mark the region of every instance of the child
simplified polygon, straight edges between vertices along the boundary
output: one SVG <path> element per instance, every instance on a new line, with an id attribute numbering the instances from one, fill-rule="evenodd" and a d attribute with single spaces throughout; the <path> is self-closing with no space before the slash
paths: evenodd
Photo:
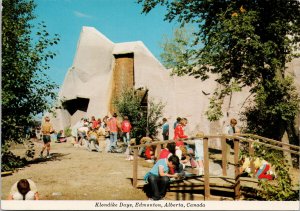
<path id="1" fill-rule="evenodd" d="M 173 174 L 173 175 L 168 173 L 170 168 L 178 169 L 179 167 L 179 159 L 176 155 L 172 155 L 167 159 L 161 159 L 156 162 L 156 163 L 148 173 L 144 176 L 144 180 L 149 183 L 149 184 L 151 188 L 151 195 L 150 199 L 155 200 L 160 200 L 164 198 L 169 184 L 170 178 L 168 177 L 175 177 L 179 176 L 177 174 Z"/>
<path id="2" fill-rule="evenodd" d="M 133 160 L 133 155 L 132 157 L 133 152 L 131 148 L 130 150 L 128 146 L 125 152 L 126 158 L 126 160 L 132 161 L 130 160 Z M 131 146 L 136 145 L 136 140 L 137 139 L 133 138 L 129 141 L 129 145 Z"/>
<path id="3" fill-rule="evenodd" d="M 155 156 L 154 153 L 155 151 L 154 146 L 147 146 L 144 154 L 145 155 L 145 159 L 148 160 L 153 161 L 151 160 L 155 160 Z"/>
<path id="4" fill-rule="evenodd" d="M 204 158 L 203 145 L 203 139 L 204 133 L 202 132 L 198 132 L 200 133 L 196 134 L 197 139 L 195 141 L 195 158 L 197 165 L 198 171 L 198 175 L 203 175 L 204 173 L 204 167 L 203 162 Z"/>
<path id="5" fill-rule="evenodd" d="M 255 162 L 254 160 L 254 165 L 256 170 L 255 171 L 255 175 L 257 179 L 262 180 L 260 179 L 267 180 L 272 180 L 276 177 L 275 173 L 271 170 L 271 165 L 267 161 L 256 158 Z"/>
<path id="6" fill-rule="evenodd" d="M 168 143 L 166 147 L 167 148 L 162 149 L 160 155 L 159 154 L 159 159 L 167 158 L 173 154 L 174 156 L 176 149 L 176 145 L 173 141 L 173 143 Z"/>
<path id="7" fill-rule="evenodd" d="M 176 144 L 174 142 L 172 143 L 168 143 L 166 147 L 167 148 L 162 149 L 160 155 L 159 154 L 159 159 L 166 159 L 167 157 L 167 160 L 170 156 L 175 155 L 176 148 Z M 169 172 L 171 173 L 169 174 L 174 174 L 175 172 L 176 171 L 172 168 L 170 168 Z"/>
<path id="8" fill-rule="evenodd" d="M 187 119 L 185 118 L 181 118 L 179 124 L 178 123 L 174 131 L 174 138 L 172 139 L 176 140 L 176 150 L 175 154 L 178 156 L 182 163 L 186 163 L 187 161 L 186 157 L 187 153 L 187 150 L 183 141 L 179 139 L 184 139 L 189 137 L 184 133 L 184 128 L 187 124 Z"/>
<path id="9" fill-rule="evenodd" d="M 57 135 L 57 143 L 67 142 L 66 141 L 66 139 L 64 135 L 63 134 L 63 130 L 60 130 Z"/>

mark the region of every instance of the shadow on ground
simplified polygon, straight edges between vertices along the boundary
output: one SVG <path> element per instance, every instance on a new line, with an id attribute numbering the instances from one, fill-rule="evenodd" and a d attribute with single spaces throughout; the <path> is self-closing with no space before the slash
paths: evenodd
<path id="1" fill-rule="evenodd" d="M 51 153 L 51 157 L 49 158 L 44 157 L 42 158 L 37 158 L 29 161 L 28 160 L 26 164 L 34 164 L 41 163 L 49 161 L 61 161 L 63 157 L 64 157 L 70 154 L 71 153 Z"/>

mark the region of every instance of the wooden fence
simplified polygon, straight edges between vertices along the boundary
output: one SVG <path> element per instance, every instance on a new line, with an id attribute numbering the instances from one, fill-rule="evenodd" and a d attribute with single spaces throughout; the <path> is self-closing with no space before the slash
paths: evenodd
<path id="1" fill-rule="evenodd" d="M 210 187 L 209 164 L 208 143 L 209 139 L 215 138 L 219 138 L 221 140 L 222 158 L 222 172 L 223 176 L 227 176 L 227 168 L 226 143 L 226 139 L 234 140 L 234 159 L 235 173 L 234 178 L 235 182 L 234 186 L 235 200 L 239 200 L 241 195 L 240 186 L 240 177 L 239 160 L 239 156 L 240 142 L 249 142 L 249 153 L 250 157 L 254 157 L 254 152 L 253 143 L 261 144 L 270 148 L 288 152 L 300 156 L 300 147 L 294 145 L 283 143 L 282 142 L 255 135 L 251 134 L 228 135 L 222 134 L 220 135 L 204 135 L 203 141 L 204 159 L 204 198 L 209 200 L 210 196 Z M 138 156 L 138 151 L 140 147 L 145 147 L 155 145 L 159 156 L 161 149 L 161 145 L 169 143 L 176 142 L 175 140 L 169 140 L 167 141 L 160 141 L 132 146 L 129 147 L 134 149 L 133 172 L 133 187 L 137 188 Z M 180 139 L 188 144 L 194 144 L 194 140 L 198 139 L 200 138 L 194 137 L 184 139 Z M 254 159 L 251 159 L 250 166 L 252 172 L 254 172 Z"/>

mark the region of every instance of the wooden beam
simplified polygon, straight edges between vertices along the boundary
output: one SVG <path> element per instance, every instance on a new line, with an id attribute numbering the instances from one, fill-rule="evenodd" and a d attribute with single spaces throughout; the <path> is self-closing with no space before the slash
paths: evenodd
<path id="1" fill-rule="evenodd" d="M 249 155 L 250 163 L 250 167 L 252 174 L 252 178 L 256 177 L 255 176 L 255 172 L 254 159 L 254 149 L 252 143 L 249 143 L 249 153 L 250 157 Z"/>
<path id="2" fill-rule="evenodd" d="M 222 170 L 223 176 L 227 176 L 227 157 L 226 155 L 227 151 L 226 144 L 226 140 L 225 138 L 221 138 L 222 155 Z"/>
<path id="3" fill-rule="evenodd" d="M 251 143 L 254 141 L 248 138 L 242 137 L 241 136 L 245 136 L 245 134 L 237 135 L 229 135 L 223 134 L 221 135 L 206 135 L 203 137 L 210 138 L 220 138 L 237 139 L 241 141 L 249 142 Z M 175 140 L 169 140 L 167 141 L 155 141 L 151 143 L 129 146 L 129 148 L 141 147 L 145 146 L 149 146 L 161 144 L 165 144 L 169 143 L 176 142 Z M 278 150 L 290 152 L 294 154 L 300 155 L 300 152 L 298 151 L 285 149 L 281 147 L 270 145 L 272 144 L 267 144 L 263 142 L 257 142 L 255 143 L 261 144 L 274 149 L 278 149 Z M 192 138 L 181 139 L 184 143 L 193 144 L 194 144 L 194 140 L 198 138 L 196 137 L 190 137 Z M 263 138 L 264 137 L 260 138 L 263 140 L 270 141 L 272 140 L 274 144 L 275 143 L 281 144 L 276 141 L 271 139 Z M 288 144 L 290 145 L 288 146 L 295 148 L 300 148 L 297 146 Z M 253 136 L 258 137 L 260 136 L 253 135 Z"/>
<path id="4" fill-rule="evenodd" d="M 239 136 L 249 136 L 251 138 L 255 138 L 260 139 L 264 141 L 273 142 L 271 143 L 278 144 L 284 146 L 284 145 L 286 146 L 290 146 L 292 148 L 300 150 L 300 146 L 292 145 L 293 144 L 284 143 L 284 142 L 271 139 L 256 135 L 252 134 L 239 134 Z"/>
<path id="5" fill-rule="evenodd" d="M 157 159 L 159 158 L 161 151 L 161 144 L 158 144 L 156 147 L 156 151 L 155 155 Z"/>
<path id="6" fill-rule="evenodd" d="M 138 174 L 137 176 L 138 168 L 138 148 L 134 148 L 134 153 L 133 168 L 133 187 L 136 188 L 137 186 L 137 178 Z"/>
<path id="7" fill-rule="evenodd" d="M 1 176 L 3 176 L 12 175 L 13 173 L 13 171 L 7 171 L 5 172 L 1 172 Z"/>
<path id="8" fill-rule="evenodd" d="M 240 179 L 239 156 L 239 141 L 238 139 L 234 139 L 234 156 L 235 172 L 235 185 L 234 189 L 235 195 L 235 200 L 239 200 L 240 198 L 241 193 L 240 192 Z"/>
<path id="9" fill-rule="evenodd" d="M 204 138 L 203 141 L 204 160 L 204 180 L 205 178 L 204 183 L 205 191 L 204 196 L 205 200 L 209 199 L 210 198 L 210 194 L 209 177 L 209 162 L 208 139 L 206 138 Z"/>

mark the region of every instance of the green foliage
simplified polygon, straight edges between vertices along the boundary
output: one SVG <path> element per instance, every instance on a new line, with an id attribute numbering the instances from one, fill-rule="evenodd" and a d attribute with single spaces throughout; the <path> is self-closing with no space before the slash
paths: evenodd
<path id="1" fill-rule="evenodd" d="M 49 59 L 53 59 L 56 54 L 49 49 L 49 47 L 58 43 L 59 39 L 57 34 L 52 39 L 46 30 L 46 26 L 42 21 L 36 29 L 30 22 L 36 18 L 33 13 L 36 6 L 34 1 L 18 0 L 2 0 L 3 7 L 2 20 L 2 135 L 2 143 L 11 140 L 17 141 L 24 135 L 18 131 L 17 127 L 31 125 L 34 116 L 51 107 L 51 100 L 55 99 L 57 85 L 49 80 L 45 72 L 50 67 L 47 63 Z M 33 35 L 34 31 L 37 34 Z"/>
<path id="2" fill-rule="evenodd" d="M 68 137 L 72 136 L 72 129 L 70 127 L 66 127 L 64 130 L 65 137 Z"/>
<path id="3" fill-rule="evenodd" d="M 187 64 L 191 65 L 195 68 L 189 68 L 188 74 L 207 79 L 207 72 L 218 73 L 219 78 L 216 80 L 223 85 L 228 84 L 232 78 L 242 85 L 257 85 L 261 78 L 273 77 L 278 67 L 282 72 L 286 62 L 296 55 L 292 51 L 300 47 L 297 43 L 300 39 L 300 3 L 293 0 L 263 1 L 251 1 L 247 0 L 233 1 L 226 1 L 214 0 L 208 1 L 202 0 L 194 1 L 180 0 L 176 1 L 166 0 L 138 0 L 138 3 L 143 3 L 143 12 L 147 13 L 159 4 L 167 7 L 167 12 L 164 19 L 170 21 L 176 20 L 183 25 L 186 24 L 193 24 L 196 28 L 192 38 L 193 42 L 186 42 L 185 36 L 179 41 L 175 41 L 180 47 L 186 43 L 186 49 L 194 49 L 191 53 L 188 58 L 193 58 Z"/>
<path id="4" fill-rule="evenodd" d="M 181 76 L 189 73 L 190 71 L 193 67 L 193 65 L 191 61 L 195 61 L 194 54 L 194 49 L 191 48 L 192 44 L 192 39 L 193 29 L 191 28 L 181 27 L 183 28 L 178 28 L 174 30 L 173 37 L 174 38 L 169 38 L 165 35 L 163 41 L 161 44 L 163 51 L 160 55 L 163 65 L 167 68 L 172 68 L 172 72 L 171 75 L 177 75 Z"/>
<path id="5" fill-rule="evenodd" d="M 208 109 L 205 113 L 210 121 L 216 121 L 220 119 L 223 115 L 222 110 L 223 98 L 219 99 L 215 91 L 213 98 L 212 96 L 210 99 L 209 107 Z"/>
<path id="6" fill-rule="evenodd" d="M 259 196 L 266 200 L 271 201 L 284 201 L 299 200 L 299 188 L 293 187 L 292 182 L 289 171 L 289 168 L 286 161 L 284 160 L 282 151 L 271 149 L 263 146 L 259 144 L 254 144 L 255 152 L 255 156 L 264 159 L 273 165 L 271 166 L 275 167 L 276 177 L 274 181 L 266 181 L 260 180 L 259 185 L 262 189 L 258 192 L 258 196 Z"/>
<path id="7" fill-rule="evenodd" d="M 232 80 L 228 85 L 217 88 L 213 94 L 212 98 L 211 96 L 210 98 L 210 102 L 208 110 L 204 113 L 207 115 L 208 120 L 212 121 L 216 121 L 220 119 L 223 116 L 222 107 L 224 99 L 225 96 L 234 93 L 232 92 L 237 92 L 241 91 L 241 88 L 236 81 Z"/>
<path id="8" fill-rule="evenodd" d="M 252 94 L 261 89 L 260 87 L 266 83 L 273 83 L 276 77 L 283 77 L 285 69 L 285 64 L 293 58 L 300 56 L 295 51 L 299 50 L 300 32 L 300 2 L 293 0 L 263 1 L 257 1 L 241 0 L 237 1 L 203 0 L 194 1 L 184 0 L 138 0 L 137 2 L 143 5 L 143 12 L 148 13 L 158 5 L 164 6 L 168 9 L 165 15 L 165 20 L 171 21 L 175 20 L 180 23 L 182 27 L 187 24 L 195 26 L 194 32 L 188 36 L 174 33 L 174 39 L 168 39 L 164 46 L 163 61 L 166 60 L 169 68 L 173 65 L 174 73 L 178 75 L 189 75 L 206 80 L 211 72 L 217 76 L 216 81 L 226 89 L 233 79 L 237 83 L 239 87 L 250 86 Z M 210 120 L 215 120 L 221 117 L 220 108 L 220 100 L 223 96 L 216 95 L 211 98 L 210 109 L 206 112 Z M 221 91 L 226 94 L 230 94 L 232 92 Z M 282 110 L 289 110 L 280 105 Z M 179 32 L 184 33 L 184 29 L 179 30 Z M 287 119 L 283 115 L 282 119 Z M 275 111 L 279 114 L 284 113 Z M 294 120 L 293 116 L 290 120 Z M 289 107 L 292 105 L 285 105 Z"/>
<path id="9" fill-rule="evenodd" d="M 156 136 L 158 132 L 158 128 L 161 126 L 160 121 L 162 117 L 162 112 L 165 106 L 162 102 L 154 102 L 153 98 L 148 101 L 149 105 L 148 114 L 148 132 L 150 137 L 154 137 Z"/>
<path id="10" fill-rule="evenodd" d="M 18 157 L 20 156 L 16 156 L 11 152 L 9 150 L 9 144 L 4 144 L 2 145 L 1 154 L 1 172 L 7 171 L 11 171 L 17 168 L 23 167 L 26 163 L 26 159 L 24 158 Z"/>
<path id="11" fill-rule="evenodd" d="M 148 108 L 142 107 L 141 104 L 142 99 L 134 90 L 130 89 L 131 90 L 124 90 L 121 96 L 114 100 L 114 104 L 121 117 L 128 116 L 133 128 L 132 127 L 131 136 L 135 138 L 139 141 L 143 137 L 147 135 L 154 138 L 157 134 L 157 130 L 159 126 L 158 120 L 162 117 L 162 111 L 164 106 L 161 102 L 157 103 L 150 99 L 148 101 Z"/>
<path id="12" fill-rule="evenodd" d="M 300 99 L 296 89 L 291 78 L 287 78 L 280 80 L 270 80 L 263 84 L 257 86 L 256 90 L 255 105 L 249 106 L 243 114 L 245 116 L 243 117 L 247 122 L 247 128 L 248 132 L 275 139 L 276 140 L 280 140 L 286 128 L 293 125 L 294 118 L 299 111 L 299 107 Z"/>

